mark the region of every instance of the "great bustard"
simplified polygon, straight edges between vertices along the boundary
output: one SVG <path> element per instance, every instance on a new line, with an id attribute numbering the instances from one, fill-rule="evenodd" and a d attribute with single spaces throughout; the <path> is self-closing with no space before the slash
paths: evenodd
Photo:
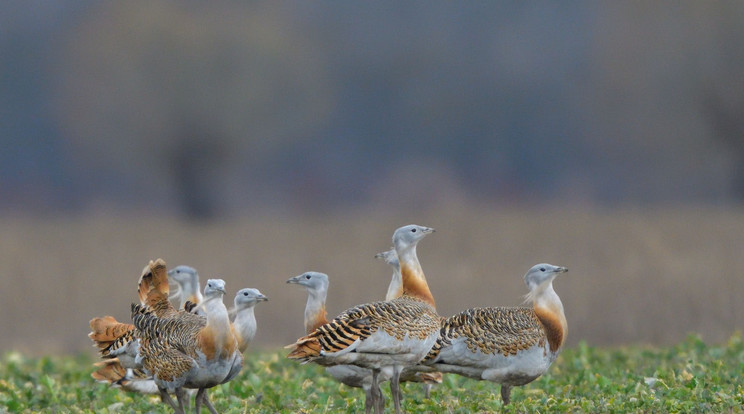
<path id="1" fill-rule="evenodd" d="M 124 368 L 117 358 L 103 360 L 95 364 L 99 369 L 91 374 L 94 379 L 126 391 L 148 394 L 161 394 L 151 375 L 147 374 L 141 367 L 135 368 Z M 238 342 L 238 347 L 241 352 L 245 352 L 248 346 L 256 334 L 257 326 L 254 309 L 256 304 L 269 300 L 259 290 L 250 288 L 245 288 L 238 291 L 234 300 L 234 306 L 231 310 L 234 315 L 234 319 L 232 323 Z"/>
<path id="2" fill-rule="evenodd" d="M 328 276 L 323 273 L 310 271 L 288 279 L 287 283 L 300 285 L 305 287 L 308 293 L 308 297 L 304 314 L 304 322 L 306 334 L 310 334 L 321 326 L 328 323 L 327 314 L 325 305 L 329 284 Z M 372 389 L 372 370 L 354 365 L 335 365 L 326 367 L 326 372 L 338 381 L 350 387 L 361 388 L 365 391 L 365 413 L 371 413 L 372 405 L 376 400 L 384 408 L 384 397 L 378 388 Z M 375 411 L 380 411 L 381 407 L 375 407 Z M 378 393 L 373 397 L 372 392 Z M 389 379 L 385 378 L 380 381 Z"/>
<path id="3" fill-rule="evenodd" d="M 501 394 L 504 404 L 509 404 L 511 387 L 524 385 L 534 380 L 546 372 L 559 353 L 567 334 L 567 325 L 562 303 L 552 286 L 553 279 L 568 268 L 538 263 L 524 275 L 524 280 L 530 290 L 526 297 L 533 307 L 494 307 L 469 309 L 446 319 L 442 326 L 439 339 L 423 364 L 441 372 L 457 374 L 479 380 L 486 380 L 501 384 Z"/>
<path id="4" fill-rule="evenodd" d="M 388 289 L 385 300 L 392 300 L 402 296 L 403 292 L 401 269 L 397 254 L 394 248 L 389 250 L 375 254 L 375 258 L 383 260 L 387 264 L 393 269 L 391 280 Z M 424 392 L 426 398 L 430 398 L 430 392 L 433 385 L 442 383 L 443 377 L 441 372 L 419 372 L 413 369 L 407 368 L 401 374 L 400 382 L 415 382 L 422 383 Z"/>
<path id="5" fill-rule="evenodd" d="M 230 323 L 227 309 L 222 300 L 225 290 L 225 283 L 220 279 L 210 279 L 207 283 L 204 292 L 205 301 L 200 305 L 205 311 L 206 317 L 184 311 L 160 317 L 154 311 L 160 307 L 170 305 L 167 296 L 159 295 L 155 292 L 147 297 L 147 306 L 132 304 L 132 317 L 135 327 L 135 335 L 140 341 L 138 357 L 147 373 L 151 374 L 160 392 L 162 399 L 172 406 L 177 413 L 184 413 L 185 388 L 193 388 L 198 389 L 195 399 L 196 412 L 199 413 L 201 402 L 213 413 L 217 413 L 208 398 L 206 390 L 222 383 L 236 375 L 242 367 L 243 358 L 238 346 L 237 339 Z M 176 405 L 167 393 L 174 392 L 178 400 Z"/>
<path id="6" fill-rule="evenodd" d="M 396 412 L 401 413 L 399 379 L 403 368 L 416 365 L 429 351 L 436 342 L 440 325 L 440 319 L 435 310 L 435 304 L 416 253 L 416 244 L 434 229 L 416 225 L 409 225 L 397 229 L 392 238 L 400 261 L 404 295 L 397 299 L 360 305 L 345 311 L 330 322 L 319 327 L 314 331 L 288 347 L 293 349 L 287 357 L 303 362 L 315 362 L 325 366 L 349 364 L 371 369 L 373 373 L 373 387 L 378 387 L 380 370 L 391 370 L 391 390 Z M 379 406 L 375 400 L 372 406 Z"/>

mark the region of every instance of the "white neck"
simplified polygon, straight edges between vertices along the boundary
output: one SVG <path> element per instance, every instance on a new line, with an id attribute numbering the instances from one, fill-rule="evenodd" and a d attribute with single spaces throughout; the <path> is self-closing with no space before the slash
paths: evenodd
<path id="1" fill-rule="evenodd" d="M 401 296 L 402 292 L 403 292 L 401 271 L 398 265 L 394 270 L 391 281 L 389 285 L 385 300 L 389 301 Z"/>
<path id="2" fill-rule="evenodd" d="M 567 333 L 567 323 L 562 303 L 559 297 L 553 288 L 552 281 L 537 287 L 532 293 L 531 291 L 528 297 L 532 300 L 534 308 L 544 309 L 558 317 L 562 327 L 564 338 Z"/>
<path id="3" fill-rule="evenodd" d="M 207 317 L 207 327 L 210 328 L 218 340 L 216 344 L 220 341 L 226 341 L 233 337 L 231 329 L 228 311 L 223 302 L 221 297 L 213 297 L 204 302 L 204 307 Z"/>
<path id="4" fill-rule="evenodd" d="M 528 296 L 532 301 L 535 307 L 540 307 L 549 309 L 563 313 L 563 306 L 559 297 L 555 291 L 551 282 L 545 283 L 535 288 Z"/>
<path id="5" fill-rule="evenodd" d="M 203 302 L 203 297 L 199 289 L 198 277 L 194 279 L 188 280 L 181 286 L 180 299 L 180 303 L 179 308 L 183 308 L 184 304 L 188 300 L 193 296 L 197 299 L 197 304 Z"/>
<path id="6" fill-rule="evenodd" d="M 307 289 L 308 293 L 308 298 L 305 309 L 304 318 L 304 322 L 306 330 L 309 333 L 319 314 L 325 310 L 325 304 L 327 296 L 327 289 Z"/>
<path id="7" fill-rule="evenodd" d="M 424 274 L 418 258 L 417 259 L 416 245 L 413 245 L 397 252 L 398 254 L 400 266 L 401 268 L 405 266 L 411 270 L 423 279 L 425 280 Z"/>
<path id="8" fill-rule="evenodd" d="M 254 310 L 254 306 L 245 307 L 238 310 L 234 321 L 233 326 L 235 333 L 239 338 L 239 342 L 241 353 L 245 350 L 256 334 L 257 326 Z"/>

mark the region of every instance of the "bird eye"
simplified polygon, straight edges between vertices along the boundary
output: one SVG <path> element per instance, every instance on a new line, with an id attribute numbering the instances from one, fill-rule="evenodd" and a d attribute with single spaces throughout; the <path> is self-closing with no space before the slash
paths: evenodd
<path id="1" fill-rule="evenodd" d="M 312 278 L 311 277 L 309 274 L 304 277 L 308 280 Z"/>
<path id="2" fill-rule="evenodd" d="M 545 272 L 546 270 L 543 266 L 542 268 L 541 266 L 540 271 Z"/>
<path id="3" fill-rule="evenodd" d="M 180 274 L 181 271 L 179 270 L 175 270 L 177 271 L 175 272 Z"/>
<path id="4" fill-rule="evenodd" d="M 414 233 L 417 231 L 416 227 L 415 229 L 414 227 L 411 231 Z"/>
<path id="5" fill-rule="evenodd" d="M 250 294 L 248 292 L 244 292 L 243 294 L 244 296 L 248 296 Z"/>

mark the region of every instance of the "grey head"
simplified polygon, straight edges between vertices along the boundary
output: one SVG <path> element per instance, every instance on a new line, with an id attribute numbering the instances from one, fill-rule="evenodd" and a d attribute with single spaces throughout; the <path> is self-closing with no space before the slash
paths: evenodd
<path id="1" fill-rule="evenodd" d="M 180 284 L 184 284 L 190 281 L 196 280 L 198 278 L 198 274 L 197 270 L 192 267 L 184 265 L 180 265 L 168 271 L 169 280 L 173 280 Z"/>
<path id="2" fill-rule="evenodd" d="M 392 240 L 396 250 L 400 251 L 415 245 L 423 238 L 427 235 L 435 231 L 433 228 L 411 224 L 399 228 L 394 232 Z"/>
<path id="3" fill-rule="evenodd" d="M 298 284 L 304 286 L 309 290 L 319 291 L 328 289 L 329 281 L 327 274 L 319 272 L 312 271 L 308 271 L 300 275 L 290 278 L 286 283 L 293 284 Z"/>
<path id="4" fill-rule="evenodd" d="M 243 288 L 237 292 L 234 300 L 234 304 L 236 308 L 245 308 L 254 306 L 258 303 L 268 301 L 268 298 L 264 295 L 257 289 L 253 288 Z"/>
<path id="5" fill-rule="evenodd" d="M 207 298 L 221 298 L 225 293 L 225 281 L 221 279 L 209 279 L 206 284 L 204 290 L 204 296 Z"/>
<path id="6" fill-rule="evenodd" d="M 378 253 L 375 256 L 376 259 L 381 259 L 385 261 L 385 263 L 395 268 L 399 268 L 399 262 L 397 254 L 394 248 L 387 251 Z"/>
<path id="7" fill-rule="evenodd" d="M 533 266 L 524 276 L 524 280 L 531 292 L 538 287 L 548 282 L 551 282 L 557 275 L 569 271 L 566 267 L 555 266 L 547 263 L 543 263 Z"/>

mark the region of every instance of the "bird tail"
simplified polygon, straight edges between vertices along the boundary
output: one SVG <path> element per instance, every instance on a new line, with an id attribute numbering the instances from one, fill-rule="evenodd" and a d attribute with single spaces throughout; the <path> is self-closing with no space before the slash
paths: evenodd
<path id="1" fill-rule="evenodd" d="M 134 325 L 118 322 L 113 316 L 106 316 L 104 317 L 96 317 L 90 321 L 90 325 L 91 331 L 88 335 L 94 343 L 94 346 L 98 348 L 102 356 L 107 357 L 113 344 L 125 337 L 134 329 Z"/>
<path id="2" fill-rule="evenodd" d="M 307 336 L 297 340 L 295 343 L 285 346 L 286 349 L 291 349 L 290 353 L 287 356 L 287 358 L 305 363 L 313 360 L 321 355 L 321 344 L 317 337 Z"/>
<path id="3" fill-rule="evenodd" d="M 428 384 L 441 384 L 443 381 L 443 374 L 440 372 L 422 372 L 418 373 L 423 383 Z"/>
<path id="4" fill-rule="evenodd" d="M 117 358 L 96 362 L 94 365 L 99 368 L 95 372 L 91 373 L 91 377 L 98 382 L 105 383 L 114 386 L 118 386 L 122 380 L 126 378 L 126 369 L 121 364 Z"/>
<path id="5" fill-rule="evenodd" d="M 148 303 L 148 294 L 154 290 L 159 292 L 167 298 L 169 294 L 169 289 L 166 265 L 165 261 L 159 258 L 154 261 L 151 260 L 148 265 L 144 268 L 142 273 L 138 282 L 138 294 L 140 301 L 143 305 Z"/>

